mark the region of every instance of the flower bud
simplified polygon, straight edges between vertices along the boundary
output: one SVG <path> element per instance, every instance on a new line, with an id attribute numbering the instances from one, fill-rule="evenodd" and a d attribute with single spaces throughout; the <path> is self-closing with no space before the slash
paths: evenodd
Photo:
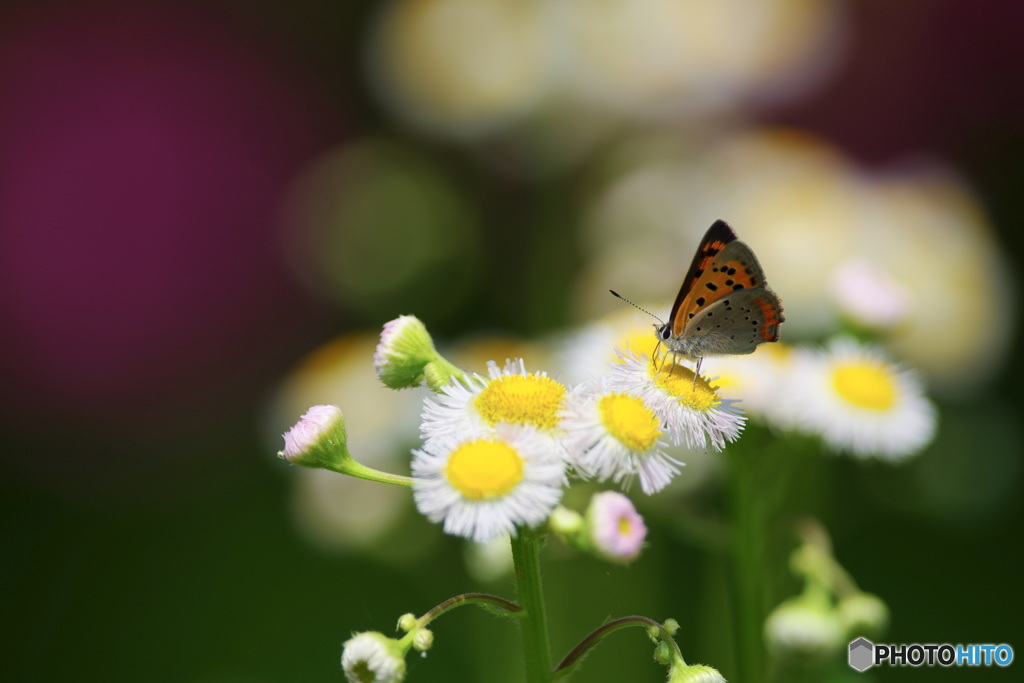
<path id="1" fill-rule="evenodd" d="M 584 525 L 584 519 L 582 515 L 575 511 L 561 506 L 557 506 L 550 515 L 548 522 L 549 527 L 553 533 L 561 539 L 567 546 L 576 547 L 576 541 Z"/>
<path id="2" fill-rule="evenodd" d="M 417 624 L 417 617 L 412 613 L 406 613 L 401 616 L 398 621 L 397 626 L 398 629 L 404 632 L 410 632 Z"/>
<path id="3" fill-rule="evenodd" d="M 602 557 L 613 562 L 628 563 L 639 555 L 646 537 L 647 528 L 628 497 L 615 491 L 606 491 L 593 496 L 587 511 L 584 532 L 589 538 L 589 545 Z"/>
<path id="4" fill-rule="evenodd" d="M 784 602 L 775 609 L 766 620 L 764 629 L 766 643 L 769 649 L 778 656 L 787 656 L 811 659 L 824 659 L 839 651 L 843 645 L 844 629 L 836 613 L 830 606 L 811 599 L 807 594 Z"/>
<path id="5" fill-rule="evenodd" d="M 882 635 L 885 631 L 889 622 L 889 609 L 882 599 L 872 594 L 861 592 L 842 599 L 837 606 L 839 618 L 846 630 L 847 636 L 851 638 L 860 636 L 875 637 Z"/>
<path id="6" fill-rule="evenodd" d="M 832 284 L 833 296 L 840 312 L 857 324 L 873 330 L 886 330 L 894 328 L 906 321 L 912 309 L 910 293 L 904 286 L 873 262 L 862 260 L 855 260 L 842 264 L 835 273 Z"/>
<path id="7" fill-rule="evenodd" d="M 350 459 L 347 447 L 347 439 L 344 420 L 341 410 L 337 406 L 329 405 L 318 405 L 310 408 L 289 431 L 283 435 L 285 446 L 277 455 L 293 464 L 317 468 L 334 469 Z"/>
<path id="8" fill-rule="evenodd" d="M 431 630 L 425 628 L 417 631 L 413 638 L 412 645 L 417 651 L 422 652 L 429 650 L 433 643 L 434 638 L 433 633 Z"/>
<path id="9" fill-rule="evenodd" d="M 377 632 L 362 632 L 355 635 L 344 643 L 341 664 L 349 683 L 398 683 L 404 679 L 406 668 L 403 649 L 399 641 L 388 638 Z"/>
<path id="10" fill-rule="evenodd" d="M 409 388 L 419 386 L 424 382 L 424 367 L 438 357 L 431 338 L 426 328 L 416 316 L 403 315 L 385 324 L 374 357 L 374 365 L 378 376 L 385 385 L 393 389 Z"/>
<path id="11" fill-rule="evenodd" d="M 669 683 L 726 683 L 726 681 L 718 671 L 711 667 L 703 665 L 693 665 L 689 666 L 683 665 L 684 666 L 673 667 L 668 678 Z"/>

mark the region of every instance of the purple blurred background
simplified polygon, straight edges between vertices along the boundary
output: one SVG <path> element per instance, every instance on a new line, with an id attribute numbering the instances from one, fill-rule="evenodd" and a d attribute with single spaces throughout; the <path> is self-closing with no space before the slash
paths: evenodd
<path id="1" fill-rule="evenodd" d="M 374 329 L 399 313 L 436 317 L 449 338 L 483 328 L 532 335 L 566 323 L 566 285 L 580 261 L 573 218 L 587 151 L 570 167 L 533 169 L 515 159 L 528 145 L 507 131 L 468 140 L 425 132 L 377 96 L 367 45 L 379 19 L 375 4 L 301 0 L 297 2 L 15 2 L 0 8 L 0 471 L 4 503 L 5 605 L 25 629 L 0 652 L 13 680 L 289 681 L 338 679 L 337 642 L 366 619 L 343 608 L 338 576 L 359 576 L 368 566 L 319 556 L 297 541 L 283 517 L 287 489 L 264 435 L 268 399 L 301 356 L 343 330 Z M 812 131 L 867 167 L 913 166 L 923 158 L 943 158 L 965 178 L 987 213 L 1018 280 L 1024 218 L 1024 4 L 992 0 L 876 2 L 838 2 L 843 31 L 829 70 L 793 97 L 752 96 L 740 118 Z M 359 290 L 360 266 L 383 273 L 406 240 L 370 240 L 348 222 L 338 249 L 351 252 L 333 268 L 309 259 L 294 219 L 296 188 L 315 165 L 354 139 L 390 139 L 385 163 L 402 165 L 418 189 L 406 196 L 438 211 L 421 229 L 468 250 L 458 261 L 486 264 L 454 275 L 446 262 L 411 263 L 412 275 L 390 288 Z M 431 600 L 417 578 L 399 572 L 374 576 L 397 614 Z M 989 400 L 1017 411 L 1024 377 L 1019 330 L 1014 332 L 1012 362 L 990 387 Z M 1004 615 L 992 619 L 992 635 L 964 634 L 963 641 L 1020 643 L 1020 625 Z M 979 534 L 1013 538 L 1024 526 L 1017 501 Z M 948 629 L 917 642 L 956 639 L 952 624 L 985 618 L 986 611 L 971 603 L 942 622 Z M 365 196 L 358 167 L 345 160 L 340 188 L 355 188 L 350 205 Z M 472 667 L 456 655 L 440 653 L 437 669 L 472 678 Z M 153 671 L 168 642 L 181 650 L 165 670 Z M 940 540 L 946 531 L 911 519 L 909 527 Z M 124 651 L 114 651 L 93 629 L 124 638 Z M 387 214 L 386 224 L 423 218 L 414 205 L 408 214 Z M 281 575 L 305 575 L 306 584 L 281 588 Z M 965 541 L 959 553 L 985 552 Z"/>

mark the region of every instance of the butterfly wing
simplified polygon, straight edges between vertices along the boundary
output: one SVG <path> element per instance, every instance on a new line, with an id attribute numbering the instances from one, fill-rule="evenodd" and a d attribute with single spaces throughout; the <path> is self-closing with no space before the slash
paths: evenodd
<path id="1" fill-rule="evenodd" d="M 753 252 L 745 243 L 737 240 L 729 227 L 719 220 L 709 231 L 709 236 L 720 222 L 734 237 L 717 249 L 708 249 L 708 255 L 702 257 L 700 250 L 691 270 L 699 264 L 698 271 L 685 293 L 681 292 L 670 318 L 673 336 L 680 336 L 688 324 L 702 312 L 727 295 L 747 289 L 767 289 L 764 273 Z M 772 295 L 777 302 L 778 297 Z M 702 243 L 701 250 L 706 246 Z"/>
<path id="2" fill-rule="evenodd" d="M 784 320 L 781 301 L 773 291 L 764 287 L 748 289 L 744 288 L 729 292 L 703 308 L 685 325 L 685 335 L 687 353 L 695 357 L 731 354 L 750 354 L 760 343 L 778 341 L 780 326 Z"/>
<path id="3" fill-rule="evenodd" d="M 669 320 L 674 328 L 678 313 L 683 307 L 689 296 L 695 289 L 695 285 L 718 254 L 729 244 L 734 242 L 737 238 L 736 234 L 728 224 L 721 220 L 716 220 L 708 230 L 701 241 L 690 267 L 683 281 L 670 313 Z M 674 329 L 674 334 L 678 334 L 680 329 Z"/>

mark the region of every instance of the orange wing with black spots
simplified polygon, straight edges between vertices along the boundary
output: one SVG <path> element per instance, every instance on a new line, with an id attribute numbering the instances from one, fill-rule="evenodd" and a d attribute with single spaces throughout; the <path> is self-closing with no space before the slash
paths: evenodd
<path id="1" fill-rule="evenodd" d="M 784 320 L 780 298 L 767 286 L 763 271 L 751 249 L 738 239 L 730 227 L 722 221 L 716 221 L 704 236 L 674 304 L 668 322 L 657 328 L 657 337 L 674 353 L 697 359 L 710 355 L 751 353 L 760 343 L 778 341 L 781 324 Z"/>
<path id="2" fill-rule="evenodd" d="M 734 242 L 737 238 L 736 234 L 728 224 L 721 220 L 716 220 L 703 237 L 678 293 L 670 313 L 669 320 L 673 327 L 679 312 L 698 280 L 718 254 L 730 243 Z"/>
<path id="3" fill-rule="evenodd" d="M 673 335 L 680 335 L 689 321 L 706 308 L 729 293 L 743 289 L 752 289 L 766 286 L 764 273 L 751 249 L 744 243 L 736 239 L 736 235 L 725 222 L 718 220 L 710 228 L 700 246 L 670 315 Z"/>

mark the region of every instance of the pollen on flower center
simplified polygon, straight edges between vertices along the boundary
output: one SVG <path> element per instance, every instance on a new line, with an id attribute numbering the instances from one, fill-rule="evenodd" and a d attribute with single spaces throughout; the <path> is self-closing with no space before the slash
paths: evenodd
<path id="1" fill-rule="evenodd" d="M 623 515 L 618 519 L 618 530 L 621 535 L 625 536 L 629 534 L 631 530 L 631 525 L 630 520 L 627 516 Z"/>
<path id="2" fill-rule="evenodd" d="M 566 394 L 566 390 L 564 386 L 548 377 L 531 373 L 527 375 L 509 375 L 496 378 L 489 383 L 475 399 L 474 406 L 485 421 L 492 425 L 501 422 L 534 426 L 542 430 L 550 430 L 557 425 Z"/>
<path id="3" fill-rule="evenodd" d="M 655 374 L 655 380 L 659 386 L 677 398 L 686 407 L 699 412 L 706 412 L 714 408 L 720 403 L 720 399 L 715 389 L 702 377 L 697 377 L 695 383 L 693 370 L 677 365 L 667 372 L 663 371 Z"/>
<path id="4" fill-rule="evenodd" d="M 860 362 L 845 364 L 835 368 L 832 374 L 832 383 L 835 390 L 845 401 L 860 407 L 880 411 L 888 410 L 894 405 L 896 398 L 896 387 L 891 374 L 884 368 L 876 364 Z"/>
<path id="5" fill-rule="evenodd" d="M 630 449 L 636 451 L 646 451 L 653 447 L 661 435 L 661 422 L 654 412 L 639 398 L 625 394 L 610 394 L 603 397 L 599 403 L 601 418 L 608 432 Z"/>
<path id="6" fill-rule="evenodd" d="M 450 454 L 445 471 L 446 476 L 450 484 L 467 498 L 473 500 L 488 500 L 498 498 L 510 492 L 522 481 L 524 474 L 523 459 L 515 449 L 504 443 L 485 440 L 478 440 L 461 445 Z"/>

